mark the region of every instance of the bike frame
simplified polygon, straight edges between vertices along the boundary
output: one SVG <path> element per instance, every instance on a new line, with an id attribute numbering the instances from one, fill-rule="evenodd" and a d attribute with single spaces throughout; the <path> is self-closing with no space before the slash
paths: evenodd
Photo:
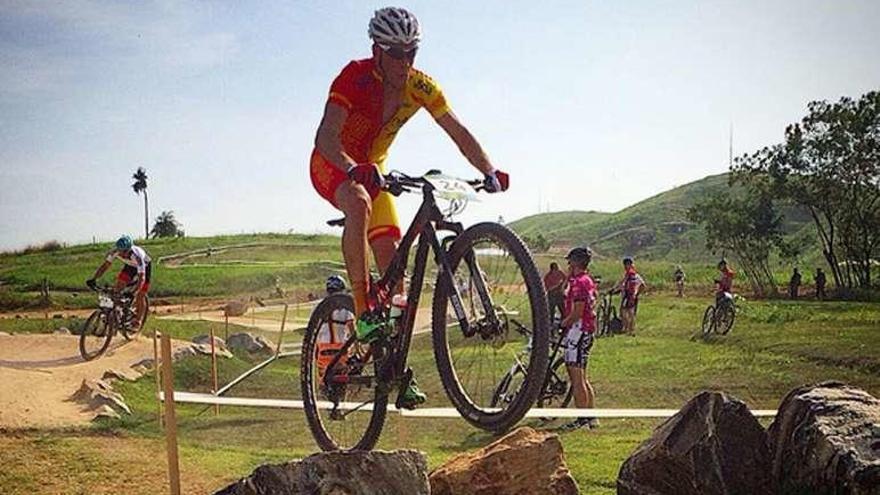
<path id="1" fill-rule="evenodd" d="M 433 194 L 434 186 L 425 179 L 405 177 L 393 177 L 394 183 L 387 188 L 394 195 L 421 188 L 424 200 L 402 239 L 388 268 L 379 280 L 370 285 L 370 298 L 377 302 L 383 312 L 387 312 L 394 290 L 404 279 L 410 251 L 418 238 L 416 249 L 414 270 L 408 291 L 406 311 L 401 315 L 402 327 L 401 338 L 397 339 L 385 368 L 376 374 L 379 381 L 388 383 L 404 373 L 426 270 L 429 250 L 433 250 L 441 281 L 451 288 L 450 301 L 463 334 L 467 337 L 473 336 L 477 330 L 471 328 L 453 277 L 447 253 L 437 236 L 437 231 L 451 231 L 456 236 L 464 232 L 461 223 L 447 221 L 437 205 Z M 465 255 L 464 260 L 467 264 L 485 314 L 491 324 L 498 325 L 493 303 L 477 265 L 475 256 L 472 252 Z M 327 366 L 326 370 L 334 370 L 337 363 L 357 340 L 356 335 L 351 335 Z M 327 372 L 322 379 L 327 386 L 334 373 Z M 443 244 L 452 239 L 445 238 Z"/>

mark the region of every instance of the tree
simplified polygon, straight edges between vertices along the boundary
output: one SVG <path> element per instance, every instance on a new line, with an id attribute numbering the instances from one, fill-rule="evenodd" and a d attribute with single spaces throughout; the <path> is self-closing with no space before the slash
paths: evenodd
<path id="1" fill-rule="evenodd" d="M 175 219 L 173 211 L 163 211 L 157 219 L 150 234 L 153 238 L 176 237 L 182 237 L 183 235 L 182 225 Z"/>
<path id="2" fill-rule="evenodd" d="M 769 256 L 772 250 L 782 246 L 782 217 L 778 212 L 768 191 L 755 188 L 747 188 L 743 194 L 735 196 L 729 192 L 723 192 L 705 198 L 695 203 L 688 211 L 688 217 L 705 228 L 708 248 L 714 252 L 721 251 L 727 253 L 731 253 L 747 278 L 754 293 L 759 296 L 775 295 L 777 291 L 776 281 L 769 267 Z"/>
<path id="3" fill-rule="evenodd" d="M 138 167 L 138 168 L 132 177 L 135 181 L 131 187 L 137 195 L 143 192 L 145 213 L 145 237 L 149 237 L 150 232 L 149 229 L 149 213 L 148 206 L 147 183 L 147 176 L 144 167 Z"/>
<path id="4" fill-rule="evenodd" d="M 880 251 L 880 92 L 865 93 L 858 101 L 845 97 L 835 103 L 818 101 L 808 104 L 808 114 L 801 121 L 786 128 L 784 143 L 763 149 L 750 156 L 739 158 L 732 170 L 741 182 L 768 181 L 777 197 L 787 199 L 806 208 L 812 216 L 823 253 L 838 289 L 858 286 L 869 289 L 871 282 L 871 261 Z"/>

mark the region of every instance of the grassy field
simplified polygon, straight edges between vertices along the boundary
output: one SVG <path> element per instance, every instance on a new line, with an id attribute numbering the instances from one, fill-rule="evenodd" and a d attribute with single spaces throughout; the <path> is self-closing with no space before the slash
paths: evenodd
<path id="1" fill-rule="evenodd" d="M 219 296 L 238 297 L 252 295 L 264 297 L 274 295 L 277 286 L 291 297 L 322 289 L 326 275 L 343 270 L 338 237 L 305 235 L 258 234 L 201 238 L 159 239 L 139 242 L 149 253 L 154 261 L 151 294 L 156 299 L 168 298 L 172 299 Z M 84 281 L 92 275 L 110 247 L 109 243 L 67 247 L 51 251 L 16 255 L 8 253 L 0 255 L 0 309 L 23 309 L 40 307 L 37 292 L 43 280 L 48 280 L 53 308 L 92 306 L 95 302 L 84 286 Z M 118 262 L 104 277 L 109 284 L 119 266 Z"/>
<path id="2" fill-rule="evenodd" d="M 693 339 L 708 297 L 679 299 L 662 294 L 647 295 L 640 307 L 638 336 L 601 339 L 595 346 L 590 369 L 599 407 L 678 407 L 701 390 L 725 390 L 754 408 L 776 408 L 785 392 L 801 384 L 830 379 L 844 380 L 880 396 L 880 305 L 867 303 L 746 301 L 740 306 L 738 319 L 730 335 L 709 340 Z M 58 432 L 22 432 L 0 435 L 0 486 L 15 487 L 11 493 L 156 493 L 164 484 L 162 440 L 156 421 L 152 377 L 117 385 L 135 413 L 120 420 L 104 421 L 89 429 Z M 258 464 L 304 456 L 316 450 L 300 411 L 223 408 L 219 417 L 201 406 L 178 406 L 184 484 L 194 492 L 217 488 L 247 473 Z M 614 493 L 614 481 L 621 463 L 639 443 L 647 438 L 658 420 L 604 420 L 598 430 L 562 433 L 567 462 L 584 493 Z M 426 452 L 432 468 L 455 454 L 488 444 L 494 437 L 468 426 L 463 420 L 431 420 L 429 429 L 422 419 L 391 417 L 383 434 L 379 448 L 415 448 Z M 293 398 L 299 396 L 297 363 L 295 359 L 277 362 L 233 391 L 235 396 Z M 428 336 L 415 337 L 410 361 L 433 406 L 448 406 L 437 375 Z M 179 390 L 202 391 L 209 389 L 209 359 L 194 357 L 175 366 L 175 383 Z M 240 355 L 220 362 L 221 381 L 227 381 L 252 365 L 260 357 Z M 163 330 L 184 338 L 208 331 L 205 322 L 163 323 Z M 66 482 L 47 489 L 40 481 L 47 473 Z M 25 327 L 33 323 L 9 319 L 2 328 Z M 142 477 L 137 485 L 130 484 L 131 475 Z M 555 427 L 534 422 L 526 424 L 541 428 Z"/>

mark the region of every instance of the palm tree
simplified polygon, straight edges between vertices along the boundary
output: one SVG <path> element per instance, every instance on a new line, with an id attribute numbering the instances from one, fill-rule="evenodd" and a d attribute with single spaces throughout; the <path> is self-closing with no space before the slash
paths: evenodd
<path id="1" fill-rule="evenodd" d="M 173 211 L 163 211 L 156 220 L 151 233 L 153 238 L 174 237 L 180 237 L 184 232 L 180 229 L 181 225 L 176 219 Z"/>
<path id="2" fill-rule="evenodd" d="M 147 184 L 147 176 L 144 167 L 138 167 L 137 171 L 133 174 L 132 178 L 136 181 L 132 184 L 132 188 L 137 195 L 143 192 L 145 209 L 145 238 L 149 238 L 149 220 L 148 207 Z"/>

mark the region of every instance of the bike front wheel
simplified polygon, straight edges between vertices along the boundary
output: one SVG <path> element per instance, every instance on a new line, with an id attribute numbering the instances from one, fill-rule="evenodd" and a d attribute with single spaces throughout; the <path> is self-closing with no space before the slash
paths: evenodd
<path id="1" fill-rule="evenodd" d="M 104 353 L 109 346 L 113 335 L 112 326 L 108 314 L 99 310 L 95 310 L 89 317 L 83 325 L 80 334 L 79 345 L 80 353 L 84 360 L 88 361 L 96 358 Z"/>
<path id="2" fill-rule="evenodd" d="M 720 310 L 720 316 L 718 316 L 718 320 L 717 331 L 724 335 L 728 333 L 732 327 L 735 319 L 735 312 L 733 306 L 729 304 L 725 304 Z"/>
<path id="3" fill-rule="evenodd" d="M 330 366 L 335 355 L 342 351 L 341 346 L 354 332 L 354 305 L 350 294 L 333 294 L 324 299 L 311 314 L 303 341 L 300 366 L 301 390 L 305 415 L 308 425 L 317 444 L 324 451 L 347 451 L 372 449 L 378 441 L 385 421 L 388 394 L 378 391 L 374 362 L 368 346 L 357 344 L 350 346 L 330 370 Z M 331 379 L 324 381 L 325 373 L 331 373 Z"/>
<path id="4" fill-rule="evenodd" d="M 714 306 L 709 305 L 705 311 L 703 316 L 701 329 L 704 336 L 707 336 L 713 332 L 715 323 L 715 310 Z"/>
<path id="5" fill-rule="evenodd" d="M 517 235 L 500 224 L 482 223 L 465 230 L 453 243 L 448 254 L 450 273 L 440 272 L 434 293 L 432 321 L 434 353 L 442 383 L 450 400 L 466 421 L 482 429 L 497 432 L 506 431 L 522 419 L 538 398 L 547 371 L 549 338 L 549 313 L 547 299 L 542 280 L 529 252 Z M 498 401 L 498 389 L 510 367 L 510 358 L 526 347 L 531 349 L 522 364 L 523 380 L 512 380 L 504 394 L 505 400 Z M 464 299 L 473 298 L 478 302 L 470 308 L 462 305 L 455 311 L 454 295 Z"/>

